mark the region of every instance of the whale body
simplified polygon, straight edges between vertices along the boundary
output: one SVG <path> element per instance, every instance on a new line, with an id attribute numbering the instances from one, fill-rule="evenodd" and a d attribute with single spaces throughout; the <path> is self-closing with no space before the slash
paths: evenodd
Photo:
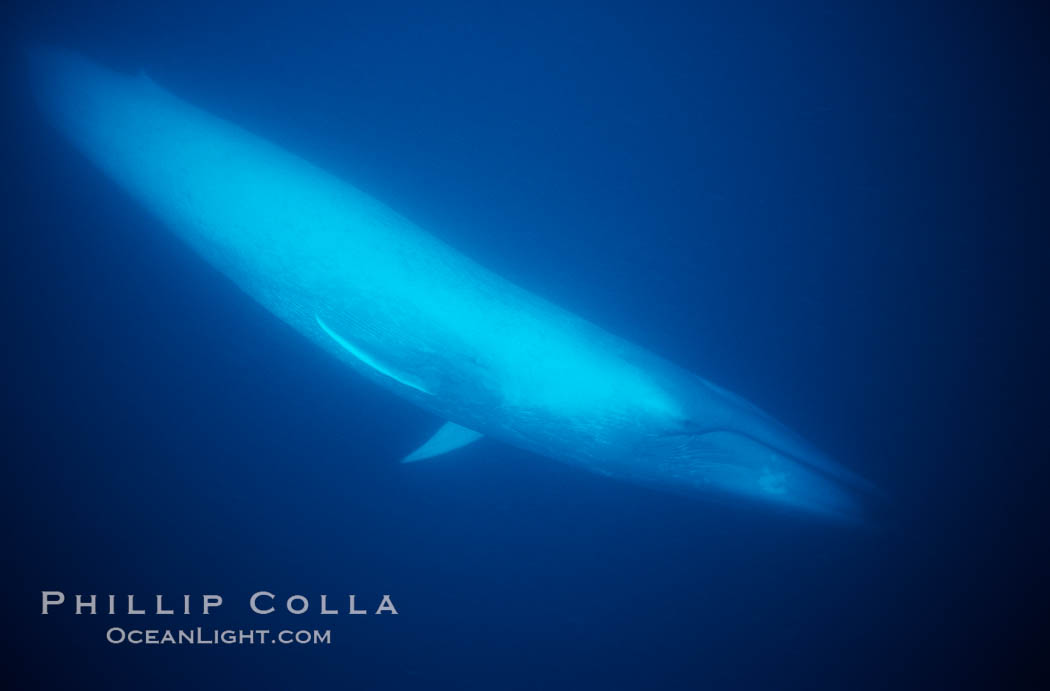
<path id="1" fill-rule="evenodd" d="M 43 47 L 27 48 L 32 86 L 44 117 L 102 172 L 257 302 L 358 373 L 447 421 L 435 435 L 403 460 L 415 461 L 440 455 L 485 436 L 606 475 L 681 492 L 745 499 L 831 517 L 858 518 L 869 483 L 832 461 L 751 403 L 521 288 L 491 272 L 358 189 L 264 139 L 182 100 L 144 76 L 114 72 L 76 54 Z"/>

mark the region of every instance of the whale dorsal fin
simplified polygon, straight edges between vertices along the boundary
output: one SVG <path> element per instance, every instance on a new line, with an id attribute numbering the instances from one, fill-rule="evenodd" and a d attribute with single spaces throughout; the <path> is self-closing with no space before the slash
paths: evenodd
<path id="1" fill-rule="evenodd" d="M 419 378 L 408 373 L 400 372 L 386 365 L 358 347 L 348 341 L 328 326 L 319 315 L 315 315 L 316 322 L 329 337 L 358 360 L 375 371 L 408 387 L 429 395 L 434 395 Z"/>
<path id="2" fill-rule="evenodd" d="M 403 458 L 401 463 L 409 463 L 441 455 L 470 444 L 484 435 L 451 422 L 446 422 L 432 437 L 414 451 Z"/>

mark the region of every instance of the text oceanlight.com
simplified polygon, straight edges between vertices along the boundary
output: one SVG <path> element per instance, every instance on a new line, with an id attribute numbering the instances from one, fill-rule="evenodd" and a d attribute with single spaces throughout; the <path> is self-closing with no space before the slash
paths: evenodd
<path id="1" fill-rule="evenodd" d="M 244 630 L 221 630 L 198 627 L 194 629 L 146 629 L 126 629 L 119 627 L 112 627 L 106 631 L 106 639 L 110 644 L 181 645 L 243 645 L 270 644 L 327 645 L 331 643 L 331 630 L 283 630 L 275 632 L 266 629 Z"/>
<path id="2" fill-rule="evenodd" d="M 223 607 L 226 598 L 218 594 L 182 595 L 157 594 L 150 596 L 76 593 L 68 596 L 63 591 L 41 591 L 41 615 L 66 615 L 94 617 L 134 617 L 136 623 L 156 617 L 168 623 L 180 615 L 210 617 Z M 333 642 L 331 629 L 267 629 L 257 628 L 229 629 L 201 626 L 161 626 L 137 625 L 128 626 L 119 619 L 111 619 L 105 631 L 106 642 L 115 645 L 329 645 Z M 321 615 L 326 621 L 331 617 L 365 617 L 399 615 L 390 594 L 361 595 L 353 594 L 331 597 L 325 594 L 310 597 L 298 594 L 282 596 L 262 589 L 242 600 L 245 616 L 269 619 L 273 615 Z"/>

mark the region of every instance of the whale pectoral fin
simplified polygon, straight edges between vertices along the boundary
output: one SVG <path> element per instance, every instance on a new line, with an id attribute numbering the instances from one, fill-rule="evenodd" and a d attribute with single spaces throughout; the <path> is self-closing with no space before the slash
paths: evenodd
<path id="1" fill-rule="evenodd" d="M 441 455 L 465 446 L 484 436 L 482 434 L 448 421 L 439 428 L 435 434 L 414 451 L 403 458 L 401 463 L 409 463 Z"/>
<path id="2" fill-rule="evenodd" d="M 360 362 L 376 372 L 401 384 L 425 394 L 434 395 L 422 380 L 411 374 L 398 371 L 384 364 L 344 338 L 330 327 L 319 315 L 315 315 L 316 322 L 327 335 L 336 343 Z"/>

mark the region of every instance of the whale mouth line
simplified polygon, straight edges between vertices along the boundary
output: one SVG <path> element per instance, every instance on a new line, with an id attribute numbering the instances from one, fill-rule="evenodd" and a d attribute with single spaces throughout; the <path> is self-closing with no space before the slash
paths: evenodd
<path id="1" fill-rule="evenodd" d="M 661 435 L 659 445 L 650 451 L 656 458 L 677 467 L 676 475 L 690 480 L 699 488 L 717 488 L 739 496 L 851 521 L 864 521 L 870 507 L 862 488 L 820 466 L 747 433 L 728 427 L 713 428 Z"/>
<path id="2" fill-rule="evenodd" d="M 807 469 L 841 485 L 876 496 L 881 495 L 881 490 L 866 479 L 833 462 L 811 458 L 794 450 L 765 439 L 759 435 L 729 426 L 713 427 L 686 433 L 698 437 L 706 437 L 710 435 L 732 435 L 752 442 L 784 458 L 799 464 Z"/>

